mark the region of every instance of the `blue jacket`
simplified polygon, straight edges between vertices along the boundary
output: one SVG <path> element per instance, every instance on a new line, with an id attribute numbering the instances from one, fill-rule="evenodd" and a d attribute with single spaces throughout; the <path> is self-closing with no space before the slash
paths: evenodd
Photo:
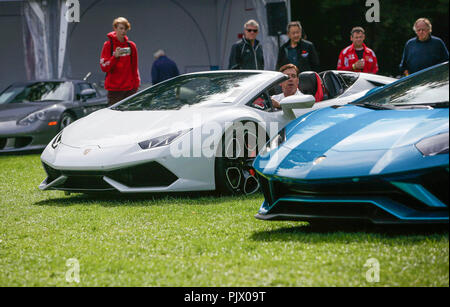
<path id="1" fill-rule="evenodd" d="M 151 72 L 152 78 L 152 82 L 154 85 L 168 79 L 175 77 L 179 75 L 179 71 L 175 62 L 171 60 L 167 57 L 165 56 L 161 56 L 153 63 Z"/>
<path id="2" fill-rule="evenodd" d="M 400 65 L 400 70 L 402 74 L 406 69 L 410 74 L 443 62 L 448 61 L 449 57 L 449 53 L 444 43 L 440 38 L 431 35 L 430 39 L 424 42 L 419 41 L 416 37 L 411 39 L 406 43 Z"/>

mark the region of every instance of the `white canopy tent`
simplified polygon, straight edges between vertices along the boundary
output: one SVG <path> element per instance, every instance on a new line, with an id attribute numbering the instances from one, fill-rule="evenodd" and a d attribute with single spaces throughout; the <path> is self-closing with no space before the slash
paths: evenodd
<path id="1" fill-rule="evenodd" d="M 90 72 L 100 80 L 103 76 L 98 64 L 101 49 L 107 32 L 111 31 L 111 24 L 114 17 L 123 16 L 129 19 L 132 25 L 129 37 L 137 44 L 139 52 L 139 66 L 143 82 L 150 82 L 150 68 L 153 61 L 152 53 L 158 49 L 165 49 L 168 56 L 176 61 L 181 73 L 194 71 L 227 68 L 230 48 L 243 32 L 243 24 L 250 19 L 258 20 L 261 28 L 258 37 L 262 44 L 265 56 L 266 69 L 274 69 L 277 55 L 277 38 L 269 36 L 266 9 L 266 4 L 270 2 L 286 2 L 289 17 L 290 0 L 169 0 L 165 1 L 155 0 L 80 0 L 80 23 L 70 23 L 65 17 L 67 8 L 65 0 L 46 0 L 10 1 L 0 0 L 0 9 L 12 4 L 16 7 L 20 3 L 20 21 L 22 29 L 22 47 L 24 51 L 17 50 L 13 56 L 24 58 L 25 73 L 21 73 L 28 79 L 71 77 L 80 78 Z M 3 80 L 3 78 L 22 75 L 11 64 L 18 61 L 12 61 L 1 65 L 16 73 L 0 75 L 0 87 L 17 80 Z M 0 26 L 4 20 L 0 12 Z"/>

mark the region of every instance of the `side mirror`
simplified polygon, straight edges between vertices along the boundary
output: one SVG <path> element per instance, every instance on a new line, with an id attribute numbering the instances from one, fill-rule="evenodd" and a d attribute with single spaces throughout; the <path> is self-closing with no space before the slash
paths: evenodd
<path id="1" fill-rule="evenodd" d="M 80 96 L 82 101 L 86 101 L 88 98 L 95 97 L 96 93 L 97 92 L 93 89 L 85 89 L 81 91 Z"/>
<path id="2" fill-rule="evenodd" d="M 292 120 L 296 118 L 294 113 L 293 110 L 296 109 L 303 109 L 312 108 L 316 101 L 315 102 L 315 97 L 311 95 L 294 95 L 285 98 L 281 100 L 280 104 L 284 114 L 287 118 Z"/>

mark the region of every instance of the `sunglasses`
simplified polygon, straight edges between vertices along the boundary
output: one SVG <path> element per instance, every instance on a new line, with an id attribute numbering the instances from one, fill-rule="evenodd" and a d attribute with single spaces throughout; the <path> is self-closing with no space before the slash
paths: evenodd
<path id="1" fill-rule="evenodd" d="M 246 31 L 251 32 L 257 33 L 259 31 L 256 29 L 246 29 Z"/>
<path id="2" fill-rule="evenodd" d="M 290 79 L 294 79 L 298 78 L 298 75 L 296 74 L 286 74 Z"/>

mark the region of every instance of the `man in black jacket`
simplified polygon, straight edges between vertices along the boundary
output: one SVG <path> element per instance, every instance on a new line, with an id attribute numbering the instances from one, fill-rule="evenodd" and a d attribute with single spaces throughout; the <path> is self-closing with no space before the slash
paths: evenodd
<path id="1" fill-rule="evenodd" d="M 299 68 L 300 72 L 307 71 L 312 71 L 319 72 L 319 58 L 316 50 L 312 42 L 302 39 L 302 27 L 299 21 L 295 21 L 288 24 L 287 29 L 287 33 L 290 40 L 282 46 L 279 50 L 277 64 L 277 71 L 281 67 L 287 64 L 294 64 Z"/>
<path id="2" fill-rule="evenodd" d="M 244 26 L 244 36 L 241 41 L 236 42 L 232 47 L 229 60 L 229 69 L 241 69 L 264 70 L 264 60 L 263 51 L 262 47 L 256 37 L 258 33 L 259 29 L 259 24 L 254 20 L 249 20 Z"/>

